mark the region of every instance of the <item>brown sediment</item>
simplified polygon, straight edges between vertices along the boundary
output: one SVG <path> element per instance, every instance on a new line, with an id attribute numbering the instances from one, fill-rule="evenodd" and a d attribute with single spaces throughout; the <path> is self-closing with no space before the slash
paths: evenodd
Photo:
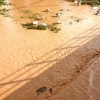
<path id="1" fill-rule="evenodd" d="M 86 57 L 82 57 L 81 60 L 83 62 L 79 63 L 78 62 L 78 66 L 76 65 L 75 64 L 75 68 L 70 71 L 70 79 L 65 80 L 67 79 L 60 81 L 62 82 L 57 82 L 53 87 L 52 89 L 54 90 L 51 96 L 49 94 L 49 97 L 46 93 L 46 96 L 44 98 L 48 99 L 47 100 L 51 97 L 55 95 L 59 92 L 61 92 L 61 89 L 65 87 L 73 81 L 82 73 L 84 72 L 82 71 L 85 71 L 92 63 L 98 59 L 99 56 L 100 58 L 99 54 L 100 56 L 100 51 L 94 50 L 93 49 L 92 53 L 86 54 L 88 55 L 82 55 Z"/>
<path id="2" fill-rule="evenodd" d="M 16 4 L 16 6 L 12 6 L 11 9 L 13 19 L 8 17 L 4 17 L 0 14 L 0 53 L 1 51 L 0 58 L 0 100 L 12 100 L 10 99 L 19 100 L 57 100 L 74 100 L 74 97 L 76 97 L 76 100 L 83 96 L 84 98 L 88 95 L 89 100 L 91 98 L 89 95 L 93 96 L 94 100 L 98 100 L 99 78 L 100 77 L 98 72 L 99 68 L 98 65 L 100 65 L 99 60 L 97 64 L 93 64 L 95 63 L 99 57 L 100 53 L 100 25 L 100 17 L 93 14 L 96 11 L 92 11 L 90 6 L 86 5 L 77 6 L 73 6 L 73 3 L 68 2 L 64 0 L 26 0 L 8 0 Z M 45 20 L 39 20 L 39 22 L 43 22 L 51 24 L 56 22 L 57 18 L 61 20 L 61 24 L 56 26 L 62 29 L 56 34 L 47 30 L 42 31 L 38 30 L 28 30 L 23 28 L 20 24 L 21 23 L 31 22 L 35 19 L 29 20 L 28 16 L 37 13 L 45 16 Z M 91 84 L 87 82 L 84 86 L 82 78 L 78 78 L 82 76 L 90 82 L 91 82 L 91 79 L 87 79 L 89 75 L 96 81 L 92 83 L 98 85 L 94 86 L 93 84 L 93 89 L 98 88 L 96 93 L 89 93 L 93 90 L 83 90 L 85 91 L 80 90 L 81 87 L 86 88 L 84 87 L 90 88 Z M 47 91 L 44 92 L 37 95 L 36 90 L 43 86 L 47 87 Z M 77 80 L 82 81 L 83 86 L 77 87 L 77 90 L 73 85 L 73 88 L 70 86 L 74 84 L 79 84 Z M 96 74 L 91 74 L 85 73 L 92 65 L 94 69 L 92 73 L 98 73 Z M 53 17 L 57 12 L 61 12 L 63 14 L 59 17 Z M 80 18 L 84 19 L 79 22 L 79 23 L 75 21 L 75 18 Z M 78 96 L 77 93 L 74 94 L 75 88 L 80 94 L 82 91 L 82 94 Z M 48 8 L 50 8 L 50 12 L 43 12 Z M 76 22 L 72 25 L 68 24 L 72 21 Z M 67 8 L 71 8 L 73 11 L 67 11 Z M 31 11 L 28 15 L 25 11 Z M 21 16 L 27 17 L 22 19 Z M 88 76 L 86 78 L 84 73 Z M 64 97 L 58 97 L 62 95 Z M 95 65 L 97 68 L 94 68 Z M 71 94 L 76 95 L 72 96 Z M 59 10 L 64 9 L 61 11 Z M 66 95 L 67 92 L 67 97 Z"/>

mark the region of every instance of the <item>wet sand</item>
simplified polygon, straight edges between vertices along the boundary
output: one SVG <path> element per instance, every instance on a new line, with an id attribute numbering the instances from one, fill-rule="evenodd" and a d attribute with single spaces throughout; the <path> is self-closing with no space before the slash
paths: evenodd
<path id="1" fill-rule="evenodd" d="M 85 5 L 77 6 L 73 6 L 73 3 L 68 3 L 67 1 L 61 0 L 50 1 L 48 0 L 36 0 L 32 1 L 32 0 L 27 1 L 23 0 L 19 2 L 19 0 L 10 0 L 17 5 L 11 8 L 12 16 L 13 18 L 4 17 L 0 15 L 0 53 L 1 51 L 0 60 L 0 100 L 68 100 L 79 100 L 77 99 L 86 100 L 99 100 L 100 88 L 99 84 L 100 84 L 99 78 L 100 78 L 99 72 L 100 60 L 100 16 L 94 15 L 95 11 L 90 8 L 92 7 Z M 20 18 L 21 14 L 18 9 L 25 10 L 23 9 L 30 10 L 33 12 L 40 13 L 47 17 L 46 22 L 51 24 L 55 22 L 58 18 L 56 17 L 52 17 L 58 12 L 62 12 L 62 16 L 58 17 L 62 21 L 60 25 L 58 25 L 61 29 L 58 33 L 54 33 L 48 30 L 41 31 L 37 30 L 29 30 L 22 28 L 23 27 L 19 24 L 30 20 Z M 74 22 L 76 23 L 72 25 L 68 24 L 75 19 L 72 19 L 71 16 L 75 16 L 83 19 L 80 23 Z M 47 91 L 37 95 L 36 90 L 44 86 L 47 86 Z M 43 12 L 46 8 L 50 8 L 50 13 Z M 67 8 L 71 8 L 73 11 L 67 11 Z M 52 93 L 49 92 L 49 88 L 52 88 Z M 58 10 L 63 9 L 63 12 Z"/>

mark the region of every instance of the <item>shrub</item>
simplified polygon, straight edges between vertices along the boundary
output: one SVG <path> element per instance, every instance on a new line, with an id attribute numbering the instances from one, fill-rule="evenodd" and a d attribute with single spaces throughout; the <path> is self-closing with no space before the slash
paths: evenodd
<path id="1" fill-rule="evenodd" d="M 68 0 L 66 1 L 73 2 L 74 2 L 74 0 Z"/>
<path id="2" fill-rule="evenodd" d="M 5 1 L 4 0 L 0 0 L 0 6 L 5 5 L 6 5 Z"/>
<path id="3" fill-rule="evenodd" d="M 52 31 L 56 33 L 60 30 L 60 29 L 52 25 L 48 25 L 48 30 L 49 28 L 51 32 Z"/>
<path id="4" fill-rule="evenodd" d="M 30 29 L 45 30 L 47 29 L 47 28 L 51 30 L 49 31 L 52 31 L 56 33 L 60 30 L 60 29 L 53 25 L 51 25 L 45 26 L 40 24 L 36 26 L 37 25 L 33 25 L 33 23 L 25 23 L 27 24 L 22 24 L 23 28 Z"/>
<path id="5" fill-rule="evenodd" d="M 46 26 L 42 25 L 38 25 L 37 28 L 39 30 L 46 30 L 48 28 Z"/>
<path id="6" fill-rule="evenodd" d="M 95 5 L 100 5 L 100 0 L 83 0 L 82 3 L 82 4 L 86 4 L 94 6 Z"/>
<path id="7" fill-rule="evenodd" d="M 7 5 L 12 6 L 10 5 L 14 5 L 12 3 L 8 3 L 4 0 L 0 0 L 0 6 Z"/>
<path id="8" fill-rule="evenodd" d="M 27 25 L 27 29 L 36 29 L 36 26 L 32 25 L 28 26 Z"/>
<path id="9" fill-rule="evenodd" d="M 82 0 L 82 4 L 87 4 L 87 0 Z"/>
<path id="10" fill-rule="evenodd" d="M 2 8 L 4 9 L 1 9 L 2 12 L 7 12 L 11 9 Z"/>
<path id="11" fill-rule="evenodd" d="M 92 5 L 100 5 L 100 0 L 82 0 L 82 4 L 86 4 L 94 6 Z M 73 2 L 76 0 L 67 0 L 65 1 Z"/>
<path id="12" fill-rule="evenodd" d="M 25 23 L 27 24 L 22 24 L 23 27 L 25 28 L 25 27 L 33 25 L 33 23 Z"/>

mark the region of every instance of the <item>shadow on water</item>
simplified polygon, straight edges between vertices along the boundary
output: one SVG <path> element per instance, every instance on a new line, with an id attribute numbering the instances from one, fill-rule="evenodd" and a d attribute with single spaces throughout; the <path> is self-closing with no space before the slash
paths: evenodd
<path id="1" fill-rule="evenodd" d="M 10 85 L 15 84 L 1 94 L 0 95 L 1 96 L 9 91 L 13 90 L 15 88 L 20 84 L 24 82 L 25 83 L 23 86 L 16 90 L 12 93 L 4 98 L 3 100 L 49 100 L 50 97 L 53 96 L 63 89 L 63 87 L 67 86 L 70 82 L 74 81 L 75 79 L 76 78 L 98 58 L 100 54 L 100 41 L 98 44 L 97 39 L 99 42 L 100 38 L 100 35 L 97 34 L 100 33 L 100 29 L 98 29 L 100 24 L 100 23 L 83 33 L 87 34 L 85 35 L 81 34 L 81 35 L 75 38 L 73 38 L 73 40 L 70 44 L 66 46 L 67 43 L 63 44 L 57 48 L 56 48 L 50 52 L 49 52 L 36 60 L 30 63 L 25 65 L 25 66 L 13 73 L 1 80 L 0 81 L 2 81 L 11 77 L 16 73 L 20 71 L 20 74 L 12 79 L 11 81 L 4 83 L 0 83 L 0 88 L 2 88 L 8 85 Z M 39 97 L 36 93 L 36 90 L 42 86 L 46 86 L 48 89 L 52 87 L 53 93 L 48 93 L 50 92 L 43 93 L 43 95 L 39 95 Z M 41 64 L 44 64 L 44 66 L 32 73 L 27 77 L 25 79 L 17 80 L 16 79 L 21 76 L 27 74 L 25 73 L 30 73 L 31 70 L 34 70 L 34 67 L 41 66 Z M 40 73 L 39 72 L 47 67 L 50 66 L 50 67 L 45 70 L 41 73 Z M 35 77 L 32 77 L 35 73 L 39 73 L 39 74 Z M 40 62 L 38 60 L 40 59 L 44 59 L 44 56 L 46 59 Z M 26 68 L 28 69 L 23 72 L 21 72 L 24 68 Z M 54 65 L 49 65 L 52 63 L 50 62 L 55 62 Z M 55 56 L 57 55 L 60 54 L 57 58 Z M 84 41 L 84 45 L 80 45 L 83 43 Z M 78 42 L 78 43 L 76 46 L 75 44 Z M 94 45 L 92 44 L 96 44 L 96 46 Z M 75 49 L 75 51 L 72 50 Z M 89 39 L 92 38 L 91 40 Z M 52 54 L 53 52 L 53 56 Z M 53 58 L 54 56 L 55 58 Z M 69 53 L 70 52 L 72 53 Z M 48 56 L 49 55 L 51 56 Z M 76 62 L 73 62 L 74 61 Z"/>

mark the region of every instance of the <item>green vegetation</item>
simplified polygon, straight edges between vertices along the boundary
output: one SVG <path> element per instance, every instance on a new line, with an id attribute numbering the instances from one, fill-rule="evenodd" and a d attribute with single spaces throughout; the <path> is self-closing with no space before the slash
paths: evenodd
<path id="1" fill-rule="evenodd" d="M 5 5 L 6 5 L 6 4 L 5 0 L 0 0 L 0 6 Z"/>
<path id="2" fill-rule="evenodd" d="M 0 14 L 5 16 L 6 17 L 10 17 L 9 12 L 10 9 L 2 8 L 4 9 L 0 9 Z"/>
<path id="3" fill-rule="evenodd" d="M 20 10 L 21 13 L 27 14 L 31 14 L 32 12 L 29 10 Z"/>
<path id="4" fill-rule="evenodd" d="M 33 25 L 33 23 L 25 23 L 27 24 L 22 24 L 23 28 L 29 29 L 33 29 L 42 30 L 46 30 L 47 27 L 39 24 L 40 25 L 35 26 L 37 25 Z"/>
<path id="5" fill-rule="evenodd" d="M 36 29 L 36 26 L 32 25 L 28 26 L 27 25 L 27 29 Z"/>
<path id="6" fill-rule="evenodd" d="M 39 24 L 36 29 L 39 30 L 46 30 L 47 28 L 47 26 L 41 25 Z"/>
<path id="7" fill-rule="evenodd" d="M 10 15 L 9 14 L 11 13 L 9 13 L 10 9 L 7 9 L 6 6 L 9 6 L 13 4 L 7 2 L 4 0 L 0 0 L 0 14 L 5 16 L 6 17 L 10 17 Z M 2 8 L 2 6 L 3 6 L 3 7 Z"/>
<path id="8" fill-rule="evenodd" d="M 94 6 L 95 5 L 100 5 L 100 0 L 82 0 L 82 4 L 86 4 Z"/>
<path id="9" fill-rule="evenodd" d="M 37 25 L 33 25 L 33 23 L 25 23 L 27 24 L 22 24 L 23 28 L 30 29 L 31 29 L 44 30 L 49 29 L 49 30 L 54 32 L 57 33 L 60 29 L 53 25 L 49 25 L 45 26 L 40 24 L 36 26 Z"/>
<path id="10" fill-rule="evenodd" d="M 49 25 L 45 26 L 40 24 L 36 25 L 33 25 L 33 23 L 25 23 L 27 24 L 22 24 L 23 28 L 30 29 L 44 30 L 49 29 L 49 30 L 54 32 L 57 33 L 60 29 L 53 25 Z M 20 13 L 24 14 L 19 18 L 24 18 L 27 19 L 25 18 L 32 20 L 30 21 L 35 20 L 40 20 L 41 18 L 41 14 L 37 13 L 35 13 L 33 14 L 31 10 L 22 10 L 18 9 Z M 10 3 L 8 3 L 4 0 L 0 0 L 0 7 L 4 6 L 5 7 L 0 9 L 0 14 L 5 16 L 8 17 L 9 15 L 9 10 L 11 9 L 6 9 L 6 4 L 8 6 L 9 5 L 13 5 Z M 60 11 L 63 11 L 63 9 L 60 9 Z M 45 18 L 45 20 L 46 20 L 46 19 Z"/>
<path id="11" fill-rule="evenodd" d="M 95 5 L 100 5 L 100 0 L 82 0 L 82 4 L 86 4 L 94 6 Z M 76 0 L 67 0 L 65 1 L 73 2 Z"/>
<path id="12" fill-rule="evenodd" d="M 5 0 L 0 0 L 0 6 L 6 5 L 10 5 L 8 6 L 12 5 L 13 5 L 13 4 L 9 2 L 8 4 Z"/>
<path id="13" fill-rule="evenodd" d="M 22 28 L 31 29 L 44 30 L 49 29 L 49 30 L 54 32 L 56 33 L 61 29 L 57 28 L 55 25 L 47 25 L 47 26 L 39 24 L 35 25 L 32 24 L 34 23 L 26 23 L 24 24 L 20 24 L 24 27 Z M 42 20 L 41 22 L 43 21 L 44 23 L 44 21 L 41 19 L 41 15 L 42 14 L 36 13 L 33 14 L 31 10 L 22 10 L 18 9 L 20 13 L 24 14 L 19 18 L 23 18 L 26 19 L 26 18 L 30 20 L 30 21 L 37 20 Z M 63 9 L 60 9 L 60 11 L 63 11 Z M 46 21 L 46 18 L 45 19 Z"/>
<path id="14" fill-rule="evenodd" d="M 23 24 L 21 25 L 25 28 L 28 26 L 30 26 L 34 24 L 32 23 L 25 23 L 27 24 Z"/>
<path id="15" fill-rule="evenodd" d="M 30 19 L 32 19 L 37 20 L 41 18 L 41 14 L 37 13 L 33 14 L 27 17 Z"/>
<path id="16" fill-rule="evenodd" d="M 25 15 L 20 17 L 21 18 L 27 19 L 25 18 L 32 20 L 37 20 L 41 18 L 41 14 L 37 13 L 35 13 L 33 14 L 31 10 L 19 10 L 20 12 L 21 13 Z"/>
<path id="17" fill-rule="evenodd" d="M 52 31 L 56 33 L 60 30 L 60 29 L 53 25 L 48 25 L 48 30 L 49 28 L 51 32 Z"/>
<path id="18" fill-rule="evenodd" d="M 67 0 L 65 1 L 73 2 L 76 0 Z"/>

